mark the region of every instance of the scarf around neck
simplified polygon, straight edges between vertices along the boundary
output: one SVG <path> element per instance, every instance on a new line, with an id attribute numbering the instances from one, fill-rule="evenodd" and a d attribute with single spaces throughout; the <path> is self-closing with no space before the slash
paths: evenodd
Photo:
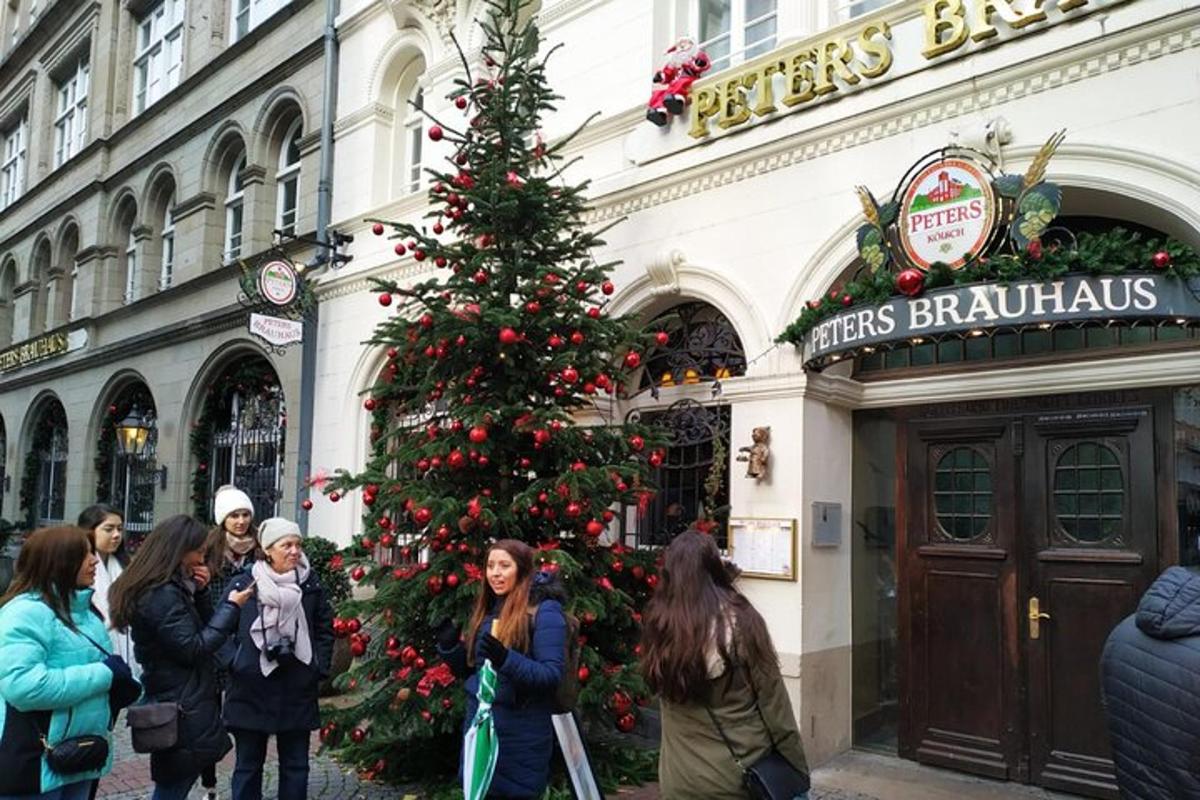
<path id="1" fill-rule="evenodd" d="M 229 559 L 236 560 L 242 558 L 253 550 L 256 544 L 255 536 L 251 535 L 239 538 L 226 531 L 225 536 L 227 547 L 236 556 Z"/>
<path id="2" fill-rule="evenodd" d="M 282 574 L 278 573 L 265 561 L 256 561 L 251 570 L 256 583 L 256 594 L 259 616 L 251 625 L 251 638 L 260 653 L 259 663 L 263 675 L 268 676 L 277 668 L 278 662 L 267 658 L 265 649 L 286 637 L 292 639 L 294 657 L 303 664 L 312 664 L 313 653 L 308 623 L 302 603 L 302 585 L 309 577 L 310 567 L 307 557 L 303 556 L 298 568 Z"/>

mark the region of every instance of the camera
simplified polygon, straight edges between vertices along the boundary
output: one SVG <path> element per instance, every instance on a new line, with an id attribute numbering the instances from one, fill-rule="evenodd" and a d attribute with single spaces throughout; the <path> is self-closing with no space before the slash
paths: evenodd
<path id="1" fill-rule="evenodd" d="M 291 638 L 285 636 L 266 647 L 265 652 L 266 658 L 271 661 L 278 661 L 280 658 L 293 655 L 294 651 L 294 643 Z"/>

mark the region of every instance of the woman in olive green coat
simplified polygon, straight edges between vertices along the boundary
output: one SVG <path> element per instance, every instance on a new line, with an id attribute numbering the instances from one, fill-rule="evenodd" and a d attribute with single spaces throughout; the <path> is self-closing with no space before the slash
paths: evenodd
<path id="1" fill-rule="evenodd" d="M 663 800 L 704 797 L 708 800 L 741 800 L 750 796 L 744 787 L 742 766 L 749 767 L 774 748 L 800 772 L 808 774 L 802 744 L 764 620 L 736 588 L 711 536 L 690 530 L 675 538 L 665 552 L 661 582 L 644 614 L 642 671 L 650 688 L 661 696 L 662 736 L 659 766 L 660 793 Z"/>

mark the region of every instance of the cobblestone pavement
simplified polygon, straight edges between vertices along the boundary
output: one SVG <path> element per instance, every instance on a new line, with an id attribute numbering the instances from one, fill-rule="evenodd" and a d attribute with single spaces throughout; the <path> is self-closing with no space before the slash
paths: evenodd
<path id="1" fill-rule="evenodd" d="M 326 755 L 316 754 L 317 738 L 314 731 L 308 796 L 310 800 L 401 800 L 403 794 L 393 787 L 359 781 L 353 770 L 347 772 Z M 152 793 L 149 756 L 133 753 L 128 729 L 122 716 L 114 732 L 114 766 L 112 772 L 101 780 L 98 795 L 101 800 L 148 800 Z M 275 798 L 278 774 L 274 740 L 269 746 L 264 779 L 264 798 Z M 218 766 L 218 798 L 229 800 L 230 776 L 235 762 L 232 751 Z M 198 799 L 205 797 L 198 784 L 190 797 Z"/>

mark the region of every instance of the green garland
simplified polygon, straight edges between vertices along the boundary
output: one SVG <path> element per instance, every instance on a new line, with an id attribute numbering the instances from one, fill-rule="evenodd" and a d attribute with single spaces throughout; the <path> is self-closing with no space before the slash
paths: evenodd
<path id="1" fill-rule="evenodd" d="M 39 416 L 32 434 L 30 447 L 25 456 L 24 468 L 19 493 L 19 508 L 25 515 L 25 520 L 28 530 L 34 530 L 37 522 L 38 486 L 41 470 L 41 454 L 51 448 L 54 430 L 60 427 L 64 429 L 68 426 L 65 411 L 57 400 L 51 400 Z"/>
<path id="2" fill-rule="evenodd" d="M 924 290 L 948 286 L 992 281 L 1004 283 L 1020 280 L 1051 280 L 1070 273 L 1094 275 L 1111 275 L 1134 271 L 1152 271 L 1175 278 L 1188 278 L 1200 275 L 1200 254 L 1185 244 L 1174 239 L 1142 238 L 1140 234 L 1117 226 L 1102 233 L 1081 233 L 1071 247 L 1052 244 L 1019 252 L 976 257 L 954 271 L 941 261 L 933 264 L 925 276 Z M 817 301 L 811 301 L 797 319 L 790 324 L 776 340 L 800 346 L 809 330 L 824 319 L 846 310 L 845 296 L 852 299 L 848 306 L 878 305 L 897 295 L 896 273 L 881 269 L 865 273 L 839 288 L 832 290 Z M 1153 256 L 1161 252 L 1168 254 L 1171 262 L 1163 269 L 1153 268 Z"/>
<path id="3" fill-rule="evenodd" d="M 207 388 L 200 416 L 193 424 L 190 436 L 190 449 L 193 463 L 191 499 L 194 505 L 194 513 L 197 519 L 210 520 L 210 507 L 208 461 L 211 456 L 213 435 L 221 412 L 229 413 L 225 400 L 236 390 L 244 395 L 255 394 L 265 395 L 270 388 L 278 386 L 278 379 L 269 361 L 264 357 L 256 355 L 239 361 L 225 370 Z"/>

